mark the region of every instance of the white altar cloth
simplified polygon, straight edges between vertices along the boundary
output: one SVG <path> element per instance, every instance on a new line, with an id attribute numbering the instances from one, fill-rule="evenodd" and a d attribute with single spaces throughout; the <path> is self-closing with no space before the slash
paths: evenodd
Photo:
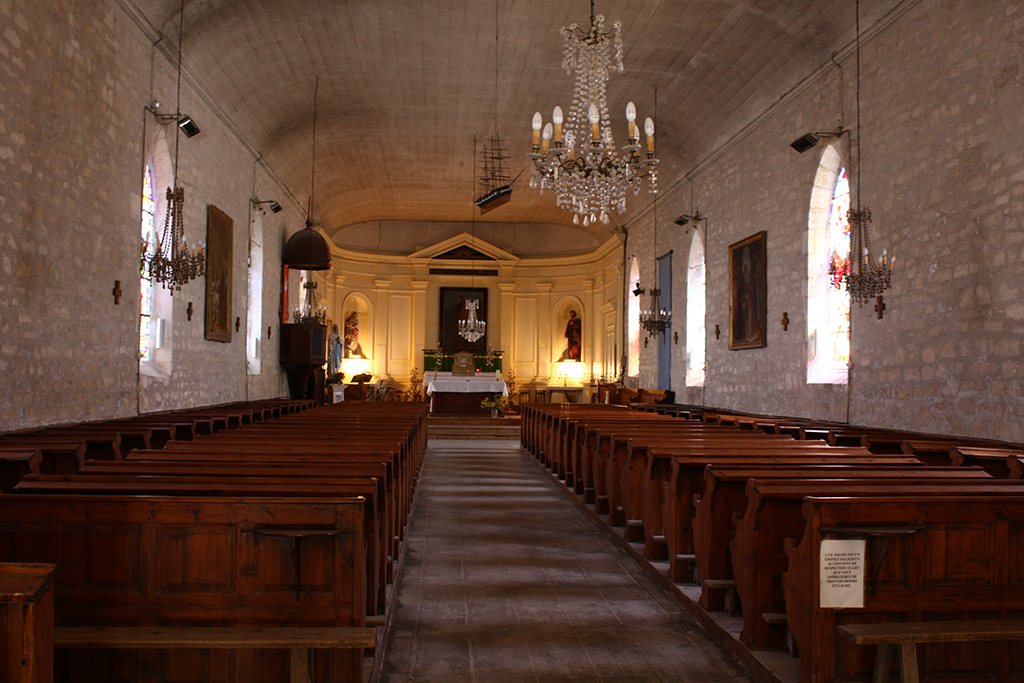
<path id="1" fill-rule="evenodd" d="M 486 393 L 501 394 L 508 397 L 507 383 L 500 379 L 495 380 L 492 374 L 487 376 L 481 377 L 450 378 L 431 380 L 427 385 L 427 394 L 431 395 L 435 393 Z"/>

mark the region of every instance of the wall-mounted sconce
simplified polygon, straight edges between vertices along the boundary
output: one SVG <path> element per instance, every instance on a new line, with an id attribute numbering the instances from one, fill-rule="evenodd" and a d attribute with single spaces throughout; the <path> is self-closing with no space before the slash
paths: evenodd
<path id="1" fill-rule="evenodd" d="M 801 154 L 816 146 L 821 139 L 826 139 L 837 138 L 849 131 L 839 128 L 836 132 L 820 131 L 805 134 L 794 141 L 789 145 L 795 150 Z"/>
<path id="2" fill-rule="evenodd" d="M 257 207 L 266 204 L 270 210 L 274 213 L 280 213 L 283 209 L 277 201 L 273 200 L 267 200 L 261 201 L 253 200 L 253 205 Z"/>
<path id="3" fill-rule="evenodd" d="M 685 214 L 674 220 L 674 223 L 680 226 L 686 226 L 690 221 L 697 222 L 707 219 L 707 216 L 702 216 L 698 208 L 693 215 L 687 215 Z"/>
<path id="4" fill-rule="evenodd" d="M 182 132 L 189 138 L 193 137 L 201 132 L 200 129 L 191 117 L 187 115 L 181 115 L 178 120 L 178 125 Z"/>

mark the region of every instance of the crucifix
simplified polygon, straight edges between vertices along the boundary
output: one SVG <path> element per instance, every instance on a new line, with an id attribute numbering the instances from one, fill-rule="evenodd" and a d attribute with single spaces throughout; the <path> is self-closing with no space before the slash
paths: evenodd
<path id="1" fill-rule="evenodd" d="M 873 309 L 876 311 L 878 319 L 883 319 L 883 314 L 886 306 L 881 295 L 876 296 L 876 303 Z"/>
<path id="2" fill-rule="evenodd" d="M 719 325 L 715 325 L 715 336 L 717 341 L 720 337 L 720 329 Z"/>
<path id="3" fill-rule="evenodd" d="M 121 284 L 120 280 L 115 280 L 114 287 L 112 291 L 114 298 L 115 305 L 119 305 L 120 299 L 123 293 L 121 288 Z"/>
<path id="4" fill-rule="evenodd" d="M 191 301 L 188 303 L 187 312 L 187 317 L 188 321 L 192 321 L 193 311 L 193 304 Z"/>
<path id="5" fill-rule="evenodd" d="M 788 331 L 788 326 L 790 322 L 788 316 L 788 312 L 784 312 L 783 316 L 780 322 L 781 322 L 784 331 Z"/>

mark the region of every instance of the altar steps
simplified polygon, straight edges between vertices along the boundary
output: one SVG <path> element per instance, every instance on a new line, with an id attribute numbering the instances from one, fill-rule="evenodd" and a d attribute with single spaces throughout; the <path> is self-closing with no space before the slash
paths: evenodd
<path id="1" fill-rule="evenodd" d="M 428 439 L 499 439 L 520 440 L 520 415 L 511 415 L 494 418 L 487 416 L 452 416 L 429 416 L 428 421 Z"/>

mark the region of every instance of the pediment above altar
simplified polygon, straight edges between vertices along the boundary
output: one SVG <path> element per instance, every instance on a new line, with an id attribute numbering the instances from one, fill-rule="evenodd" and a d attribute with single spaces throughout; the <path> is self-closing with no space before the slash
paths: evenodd
<path id="1" fill-rule="evenodd" d="M 519 262 L 518 257 L 468 233 L 464 232 L 413 253 L 409 256 L 409 260 L 422 262 L 439 261 L 494 261 L 509 264 Z"/>

